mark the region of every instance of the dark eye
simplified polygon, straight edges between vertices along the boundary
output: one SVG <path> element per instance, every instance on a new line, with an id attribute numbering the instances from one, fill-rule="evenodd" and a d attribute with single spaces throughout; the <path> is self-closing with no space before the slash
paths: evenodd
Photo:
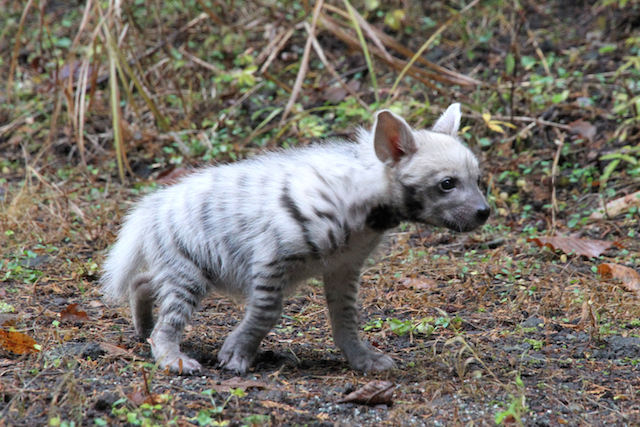
<path id="1" fill-rule="evenodd" d="M 455 188 L 456 184 L 455 180 L 452 178 L 446 178 L 440 182 L 439 186 L 441 190 L 446 192 L 450 191 Z"/>

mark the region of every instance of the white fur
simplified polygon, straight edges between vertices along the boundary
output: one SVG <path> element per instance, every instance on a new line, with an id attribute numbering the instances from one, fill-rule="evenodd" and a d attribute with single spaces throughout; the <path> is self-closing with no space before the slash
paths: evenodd
<path id="1" fill-rule="evenodd" d="M 142 199 L 127 217 L 118 238 L 104 265 L 103 292 L 112 300 L 129 298 L 137 332 L 144 337 L 151 333 L 153 353 L 162 366 L 188 373 L 200 369 L 198 362 L 182 353 L 179 344 L 182 331 L 201 299 L 211 290 L 244 297 L 249 305 L 244 319 L 227 339 L 218 357 L 225 368 L 244 373 L 251 364 L 261 340 L 277 321 L 281 313 L 283 296 L 302 280 L 315 275 L 323 275 L 335 341 L 355 368 L 367 371 L 385 369 L 394 365 L 390 358 L 369 348 L 358 337 L 356 303 L 359 269 L 366 258 L 379 242 L 385 230 L 405 219 L 467 230 L 482 223 L 487 216 L 478 214 L 487 207 L 477 188 L 478 168 L 476 158 L 455 138 L 460 120 L 460 106 L 454 103 L 437 122 L 433 131 L 414 131 L 400 118 L 387 111 L 379 113 L 372 131 L 360 130 L 356 143 L 336 141 L 305 148 L 270 153 L 233 164 L 206 168 Z M 439 187 L 446 177 L 456 177 L 457 191 L 445 192 Z M 155 300 L 159 306 L 159 319 L 154 323 L 151 308 Z"/>

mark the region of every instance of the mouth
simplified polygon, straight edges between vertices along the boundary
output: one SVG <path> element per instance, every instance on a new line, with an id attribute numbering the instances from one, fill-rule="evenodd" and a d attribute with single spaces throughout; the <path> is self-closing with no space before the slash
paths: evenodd
<path id="1" fill-rule="evenodd" d="M 453 221 L 444 219 L 446 220 L 443 221 L 443 225 L 449 229 L 453 231 L 460 232 L 467 232 L 472 230 L 478 227 L 479 225 L 480 224 L 468 223 L 460 223 Z"/>

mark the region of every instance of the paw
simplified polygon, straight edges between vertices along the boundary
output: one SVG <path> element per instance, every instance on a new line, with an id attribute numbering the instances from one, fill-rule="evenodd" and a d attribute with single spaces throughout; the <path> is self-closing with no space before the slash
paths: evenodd
<path id="1" fill-rule="evenodd" d="M 201 371 L 202 369 L 200 363 L 194 359 L 189 357 L 182 353 L 178 353 L 173 355 L 168 355 L 159 359 L 158 362 L 160 367 L 169 369 L 173 373 L 181 375 L 191 375 Z"/>
<path id="2" fill-rule="evenodd" d="M 367 349 L 349 360 L 352 367 L 357 370 L 365 372 L 371 372 L 382 371 L 394 368 L 396 365 L 392 358 L 389 356 L 379 352 Z"/>
<path id="3" fill-rule="evenodd" d="M 252 364 L 255 356 L 255 354 L 245 350 L 240 345 L 235 345 L 227 340 L 224 344 L 219 354 L 218 353 L 219 366 L 224 369 L 234 372 L 241 375 L 244 375 Z"/>

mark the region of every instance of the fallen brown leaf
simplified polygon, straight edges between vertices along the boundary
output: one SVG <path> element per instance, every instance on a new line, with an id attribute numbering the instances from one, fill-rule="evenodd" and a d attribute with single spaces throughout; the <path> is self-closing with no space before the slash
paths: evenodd
<path id="1" fill-rule="evenodd" d="M 130 393 L 126 395 L 127 397 L 134 405 L 139 406 L 145 403 L 152 405 L 158 404 L 163 402 L 165 400 L 162 396 L 155 393 L 150 393 L 144 389 L 136 388 Z"/>
<path id="2" fill-rule="evenodd" d="M 339 400 L 338 403 L 354 403 L 370 405 L 374 406 L 380 404 L 392 405 L 392 398 L 394 390 L 394 384 L 389 381 L 375 380 L 370 382 Z"/>
<path id="3" fill-rule="evenodd" d="M 89 318 L 86 312 L 78 309 L 78 303 L 73 303 L 68 305 L 65 309 L 60 312 L 60 316 L 61 320 L 66 320 L 79 322 L 83 322 L 89 320 Z"/>
<path id="4" fill-rule="evenodd" d="M 431 289 L 437 286 L 437 282 L 434 280 L 426 278 L 405 278 L 400 281 L 398 285 L 399 289 L 407 289 L 422 290 Z"/>
<path id="5" fill-rule="evenodd" d="M 640 297 L 640 274 L 634 269 L 622 265 L 610 263 L 603 263 L 598 266 L 598 273 L 607 278 L 614 278 L 620 280 L 624 288 L 628 291 L 633 292 L 636 296 Z"/>
<path id="6" fill-rule="evenodd" d="M 597 130 L 595 126 L 589 122 L 582 119 L 578 119 L 568 124 L 570 130 L 573 134 L 577 134 L 589 141 L 593 141 L 596 135 Z"/>
<path id="7" fill-rule="evenodd" d="M 110 356 L 121 357 L 128 359 L 135 359 L 135 355 L 131 352 L 123 348 L 107 342 L 100 342 L 99 344 L 101 349 L 110 355 Z"/>
<path id="8" fill-rule="evenodd" d="M 157 183 L 166 185 L 170 185 L 175 183 L 185 176 L 193 172 L 193 171 L 187 168 L 181 167 L 171 167 L 168 169 L 163 171 L 158 175 L 156 179 Z"/>
<path id="9" fill-rule="evenodd" d="M 640 191 L 616 199 L 607 203 L 605 207 L 601 207 L 590 215 L 590 219 L 602 219 L 606 216 L 612 218 L 634 206 L 640 206 Z"/>
<path id="10" fill-rule="evenodd" d="M 528 241 L 533 242 L 540 247 L 548 247 L 553 250 L 560 250 L 568 254 L 576 253 L 576 255 L 580 255 L 588 257 L 597 257 L 603 253 L 606 249 L 616 245 L 614 242 L 590 239 L 585 239 L 569 236 L 540 236 L 542 237 L 529 238 Z"/>
<path id="11" fill-rule="evenodd" d="M 20 332 L 14 331 L 0 330 L 0 346 L 6 350 L 16 354 L 26 354 L 40 351 L 38 346 L 35 340 L 29 336 Z"/>
<path id="12" fill-rule="evenodd" d="M 9 359 L 0 359 L 0 368 L 1 368 L 13 365 L 17 363 L 17 361 Z M 1 391 L 1 386 L 0 389 Z"/>

